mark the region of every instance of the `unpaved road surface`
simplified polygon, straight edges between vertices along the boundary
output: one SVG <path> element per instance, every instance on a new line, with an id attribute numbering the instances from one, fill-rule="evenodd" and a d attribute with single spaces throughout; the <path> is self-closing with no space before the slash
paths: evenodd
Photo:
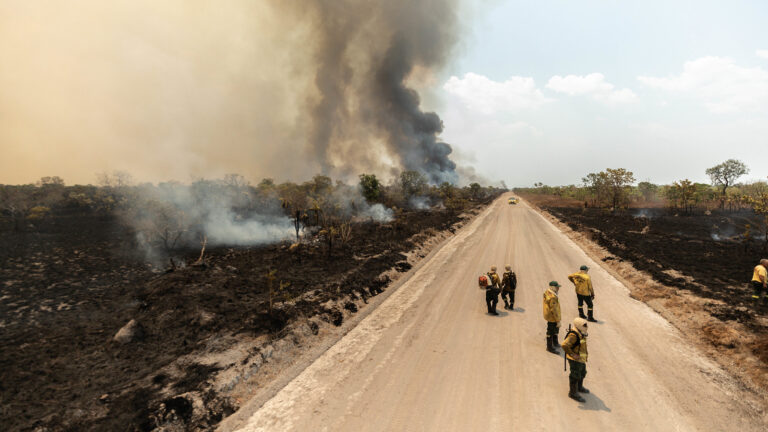
<path id="1" fill-rule="evenodd" d="M 526 203 L 511 206 L 503 196 L 447 243 L 382 304 L 266 403 L 258 407 L 247 405 L 221 425 L 221 430 L 262 431 L 495 431 L 500 430 L 549 431 L 572 430 L 599 431 L 740 431 L 767 430 L 764 407 L 748 406 L 737 383 L 683 339 L 677 330 L 644 304 L 630 298 L 629 291 Z M 591 325 L 589 341 L 590 356 L 585 384 L 591 391 L 582 405 L 567 397 L 567 372 L 563 372 L 563 357 L 545 352 L 545 323 L 542 317 L 542 293 L 551 279 L 560 280 L 563 327 L 577 315 L 576 296 L 566 276 L 583 264 L 590 266 L 596 293 L 595 310 L 599 323 Z M 501 269 L 509 262 L 518 275 L 516 309 L 494 317 L 486 314 L 483 291 L 477 288 L 477 276 L 495 264 Z"/>

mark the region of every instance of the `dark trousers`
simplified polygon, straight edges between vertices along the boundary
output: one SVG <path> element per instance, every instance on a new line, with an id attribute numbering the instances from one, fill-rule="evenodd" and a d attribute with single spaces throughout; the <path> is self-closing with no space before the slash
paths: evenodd
<path id="1" fill-rule="evenodd" d="M 496 307 L 498 302 L 499 290 L 495 288 L 486 288 L 486 302 L 488 310 L 488 313 L 496 312 Z"/>
<path id="2" fill-rule="evenodd" d="M 569 378 L 575 380 L 583 380 L 587 374 L 586 367 L 586 363 L 579 362 L 568 359 L 568 363 L 570 368 Z"/>
<path id="3" fill-rule="evenodd" d="M 768 303 L 768 291 L 764 288 L 762 283 L 758 281 L 752 281 L 752 284 L 754 292 L 752 296 L 755 301 L 759 300 L 762 296 L 763 303 Z"/>
<path id="4" fill-rule="evenodd" d="M 514 304 L 515 298 L 515 289 L 507 291 L 503 291 L 501 294 L 502 300 L 507 304 L 511 306 Z"/>
<path id="5" fill-rule="evenodd" d="M 559 330 L 559 326 L 557 322 L 547 322 L 547 336 L 558 336 Z"/>
<path id="6" fill-rule="evenodd" d="M 583 304 L 586 303 L 587 305 L 589 315 L 592 316 L 593 310 L 593 302 L 591 296 L 581 295 L 577 294 L 579 314 L 582 318 L 584 317 L 583 310 Z"/>

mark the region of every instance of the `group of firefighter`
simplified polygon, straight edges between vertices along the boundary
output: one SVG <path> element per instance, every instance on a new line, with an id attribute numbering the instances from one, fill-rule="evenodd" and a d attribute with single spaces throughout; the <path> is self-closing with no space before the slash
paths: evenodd
<path id="1" fill-rule="evenodd" d="M 567 277 L 574 285 L 577 296 L 579 317 L 575 318 L 566 335 L 561 346 L 558 341 L 561 313 L 558 294 L 561 286 L 557 281 L 551 281 L 543 296 L 543 316 L 547 323 L 547 351 L 559 354 L 558 348 L 562 347 L 570 368 L 568 397 L 581 402 L 586 400 L 578 394 L 590 392 L 582 385 L 586 375 L 588 322 L 595 322 L 593 301 L 595 294 L 591 279 L 588 274 L 589 268 L 583 264 L 578 271 Z M 515 292 L 517 285 L 517 276 L 507 264 L 503 276 L 499 277 L 496 266 L 492 266 L 487 275 L 480 276 L 480 287 L 485 289 L 487 307 L 489 315 L 499 315 L 496 309 L 500 293 L 506 310 L 514 310 Z M 762 302 L 763 306 L 768 306 L 768 259 L 762 259 L 754 269 L 751 283 L 754 290 L 752 297 L 757 302 Z M 588 307 L 586 316 L 583 308 L 584 304 Z"/>
<path id="2" fill-rule="evenodd" d="M 579 393 L 589 393 L 588 389 L 583 386 L 583 382 L 586 375 L 588 322 L 595 322 L 593 302 L 595 295 L 591 279 L 588 274 L 589 268 L 583 264 L 578 271 L 567 277 L 573 283 L 577 294 L 579 317 L 573 320 L 573 324 L 569 329 L 562 344 L 563 349 L 570 368 L 568 396 L 576 401 L 585 402 Z M 517 277 L 508 264 L 502 276 L 498 275 L 496 266 L 492 266 L 489 272 L 479 278 L 480 287 L 486 290 L 486 303 L 489 315 L 499 315 L 496 309 L 500 293 L 506 310 L 514 310 L 515 290 L 517 286 Z M 561 346 L 558 341 L 561 313 L 558 294 L 561 285 L 556 281 L 551 281 L 543 296 L 543 316 L 547 323 L 546 337 L 547 341 L 547 351 L 560 355 L 558 350 Z M 583 311 L 584 303 L 587 307 L 587 315 Z"/>

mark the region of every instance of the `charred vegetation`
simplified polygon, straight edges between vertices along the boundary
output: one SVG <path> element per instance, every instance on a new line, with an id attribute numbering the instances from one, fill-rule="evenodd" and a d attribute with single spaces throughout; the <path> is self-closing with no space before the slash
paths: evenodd
<path id="1" fill-rule="evenodd" d="M 205 385 L 216 370 L 208 365 L 192 365 L 174 376 L 163 369 L 185 356 L 204 351 L 223 335 L 278 338 L 289 323 L 313 316 L 334 326 L 342 325 L 345 314 L 357 312 L 358 305 L 346 299 L 367 299 L 382 292 L 390 281 L 382 273 L 411 269 L 405 255 L 422 241 L 464 219 L 462 212 L 485 205 L 500 193 L 499 189 L 420 184 L 410 194 L 404 194 L 400 179 L 388 185 L 379 184 L 372 202 L 359 195 L 357 187 L 332 182 L 327 177 L 317 176 L 310 182 L 277 184 L 267 180 L 254 187 L 241 182 L 207 181 L 193 185 L 146 185 L 58 186 L 53 200 L 43 186 L 0 186 L 1 193 L 23 196 L 28 209 L 44 204 L 49 210 L 41 216 L 28 211 L 22 216 L 5 209 L 0 220 L 0 315 L 2 319 L 0 371 L 2 406 L 0 421 L 8 430 L 25 430 L 40 427 L 56 430 L 151 430 L 171 423 L 186 428 L 210 428 L 236 409 L 237 404 Z M 223 234 L 210 227 L 209 213 L 188 210 L 215 193 L 228 199 L 215 202 L 229 205 L 235 229 L 252 220 L 265 224 L 264 214 L 285 221 L 282 237 L 242 237 L 249 241 L 229 244 Z M 118 344 L 112 336 L 133 319 L 139 326 L 142 336 Z M 202 201 L 181 201 L 153 199 L 170 190 L 199 193 Z M 424 197 L 427 209 L 413 208 L 408 201 L 415 196 Z M 206 414 L 190 414 L 197 397 L 202 401 Z"/>

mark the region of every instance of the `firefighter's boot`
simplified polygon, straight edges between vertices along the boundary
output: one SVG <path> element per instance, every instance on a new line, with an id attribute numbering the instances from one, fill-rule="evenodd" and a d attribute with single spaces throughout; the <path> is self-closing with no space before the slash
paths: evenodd
<path id="1" fill-rule="evenodd" d="M 583 382 L 584 380 L 583 378 L 578 380 L 578 384 L 577 388 L 578 392 L 587 394 L 590 393 L 588 389 L 583 386 Z"/>
<path id="2" fill-rule="evenodd" d="M 559 353 L 554 347 L 552 343 L 552 336 L 547 336 L 547 351 L 551 353 L 559 354 Z"/>
<path id="3" fill-rule="evenodd" d="M 594 310 L 590 309 L 588 311 L 588 316 L 587 320 L 590 322 L 597 322 L 593 315 L 593 311 Z"/>
<path id="4" fill-rule="evenodd" d="M 573 399 L 579 402 L 585 402 L 585 399 L 581 397 L 578 393 L 578 380 L 574 379 L 569 379 L 569 381 L 570 387 L 568 396 L 572 399 Z"/>
<path id="5" fill-rule="evenodd" d="M 560 348 L 560 345 L 557 340 L 558 336 L 557 335 L 553 335 L 551 336 L 552 342 L 553 347 L 557 349 Z"/>
<path id="6" fill-rule="evenodd" d="M 582 318 L 587 318 L 584 314 L 582 305 L 581 307 L 580 305 L 578 308 L 579 317 Z"/>

